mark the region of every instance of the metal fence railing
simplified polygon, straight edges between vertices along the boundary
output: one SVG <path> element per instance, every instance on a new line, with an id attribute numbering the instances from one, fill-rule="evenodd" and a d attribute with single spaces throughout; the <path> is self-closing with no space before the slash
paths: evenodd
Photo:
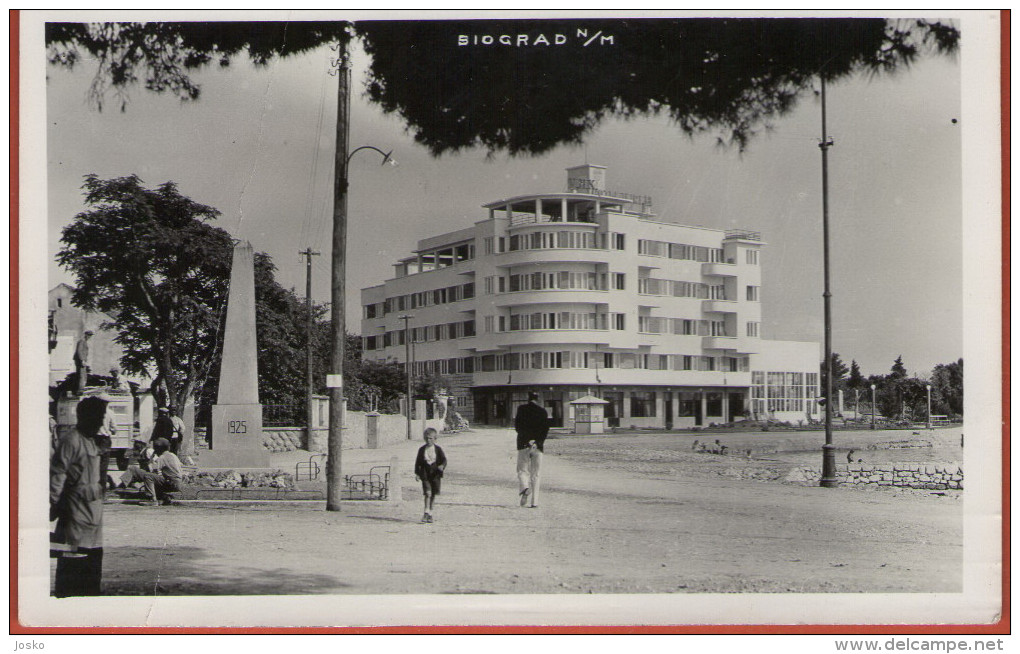
<path id="1" fill-rule="evenodd" d="M 306 413 L 304 404 L 263 404 L 263 427 L 291 427 L 304 426 L 307 421 Z"/>

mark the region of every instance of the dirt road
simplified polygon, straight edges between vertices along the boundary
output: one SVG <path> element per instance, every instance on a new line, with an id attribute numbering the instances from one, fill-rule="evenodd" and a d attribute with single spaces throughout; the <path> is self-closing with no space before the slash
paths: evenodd
<path id="1" fill-rule="evenodd" d="M 744 480 L 717 474 L 720 458 L 690 453 L 690 439 L 564 438 L 548 441 L 539 508 L 519 508 L 514 475 L 513 438 L 508 430 L 481 430 L 440 439 L 451 462 L 433 524 L 420 524 L 420 492 L 409 472 L 417 442 L 366 453 L 344 453 L 351 466 L 399 455 L 404 469 L 401 503 L 349 502 L 341 512 L 325 512 L 321 502 L 296 506 L 154 507 L 114 504 L 106 506 L 104 590 L 112 595 L 487 593 L 959 592 L 961 588 L 962 523 L 959 496 L 823 488 Z"/>

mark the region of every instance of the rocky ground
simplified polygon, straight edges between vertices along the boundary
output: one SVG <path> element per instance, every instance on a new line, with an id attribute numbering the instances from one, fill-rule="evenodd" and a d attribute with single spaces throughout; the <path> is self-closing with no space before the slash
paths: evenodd
<path id="1" fill-rule="evenodd" d="M 548 441 L 538 509 L 518 507 L 512 439 L 509 430 L 490 429 L 440 438 L 450 462 L 434 524 L 421 524 L 420 490 L 409 472 L 417 442 L 377 450 L 345 452 L 345 473 L 400 457 L 401 502 L 346 502 L 340 512 L 325 512 L 323 502 L 248 505 L 195 503 L 160 508 L 111 503 L 106 507 L 104 589 L 110 595 L 196 595 L 528 593 L 960 592 L 961 586 L 962 527 L 960 494 L 820 487 L 782 482 L 785 468 L 820 463 L 820 433 L 728 434 L 719 438 L 733 453 L 745 443 L 772 450 L 767 454 L 721 456 L 693 451 L 691 445 L 699 435 L 646 434 L 561 437 Z M 935 432 L 938 445 L 914 450 L 910 456 L 959 460 L 958 434 Z M 914 435 L 907 431 L 840 435 L 876 458 L 888 448 L 867 449 L 869 443 L 892 443 Z M 275 462 L 285 470 L 308 453 L 294 453 Z"/>

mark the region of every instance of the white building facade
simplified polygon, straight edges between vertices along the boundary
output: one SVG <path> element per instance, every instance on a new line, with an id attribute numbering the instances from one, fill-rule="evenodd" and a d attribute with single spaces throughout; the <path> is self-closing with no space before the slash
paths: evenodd
<path id="1" fill-rule="evenodd" d="M 818 394 L 819 344 L 761 339 L 761 290 L 762 240 L 758 232 L 686 226 L 663 220 L 652 213 L 650 198 L 606 191 L 604 166 L 584 165 L 568 169 L 567 191 L 520 196 L 484 205 L 489 215 L 469 228 L 421 240 L 412 256 L 397 262 L 393 279 L 362 290 L 363 357 L 404 362 L 410 348 L 413 375 L 434 374 L 446 377 L 461 413 L 475 424 L 506 425 L 529 392 L 537 392 L 556 426 L 572 426 L 570 401 L 590 394 L 605 400 L 608 426 L 681 429 L 747 419 L 771 419 L 796 422 L 819 419 Z"/>

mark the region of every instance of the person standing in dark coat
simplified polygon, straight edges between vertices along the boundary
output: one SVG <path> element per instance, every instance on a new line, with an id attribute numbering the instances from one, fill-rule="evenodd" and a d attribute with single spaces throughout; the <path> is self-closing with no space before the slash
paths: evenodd
<path id="1" fill-rule="evenodd" d="M 517 435 L 517 472 L 519 483 L 520 506 L 527 506 L 530 495 L 530 507 L 537 507 L 540 482 L 540 472 L 545 442 L 549 429 L 549 417 L 547 411 L 538 404 L 538 394 L 533 392 L 529 394 L 527 403 L 519 407 L 515 416 L 514 425 Z"/>
<path id="2" fill-rule="evenodd" d="M 442 449 L 436 443 L 438 433 L 436 429 L 429 427 L 424 432 L 424 439 L 426 443 L 418 451 L 416 458 L 414 470 L 416 479 L 421 481 L 423 490 L 424 502 L 424 513 L 422 523 L 433 523 L 433 513 L 435 495 L 440 494 L 441 482 L 447 463 L 447 459 Z"/>
<path id="3" fill-rule="evenodd" d="M 50 464 L 50 519 L 57 521 L 52 541 L 69 546 L 57 560 L 54 591 L 54 597 L 92 596 L 101 594 L 102 563 L 103 479 L 105 472 L 100 465 L 103 447 L 99 441 L 106 414 L 108 402 L 101 397 L 91 396 L 82 399 L 77 406 L 77 420 L 75 429 L 59 440 Z"/>
<path id="4" fill-rule="evenodd" d="M 160 438 L 166 439 L 170 447 L 170 451 L 177 455 L 180 449 L 183 438 L 183 421 L 170 414 L 170 409 L 166 407 L 159 407 L 158 414 L 150 438 L 150 443 Z"/>

